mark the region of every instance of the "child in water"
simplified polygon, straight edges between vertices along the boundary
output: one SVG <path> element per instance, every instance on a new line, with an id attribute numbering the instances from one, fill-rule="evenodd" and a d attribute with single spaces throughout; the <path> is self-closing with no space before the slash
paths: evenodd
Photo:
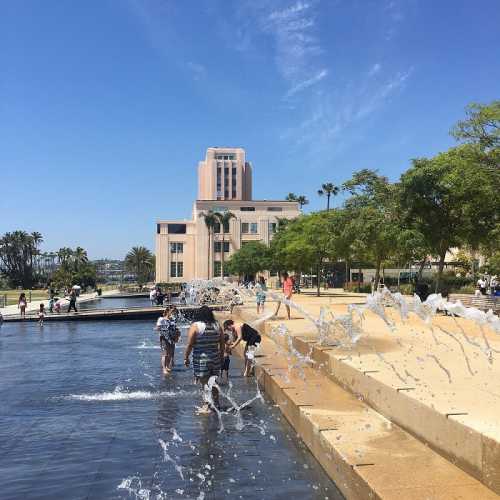
<path id="1" fill-rule="evenodd" d="M 39 324 L 40 326 L 44 326 L 43 325 L 45 314 L 45 310 L 44 305 L 42 302 L 39 307 L 39 314 L 38 312 Z"/>
<path id="2" fill-rule="evenodd" d="M 224 336 L 224 353 L 223 360 L 221 368 L 221 383 L 226 385 L 229 381 L 229 376 L 230 356 L 232 355 L 232 351 L 231 346 L 234 340 L 233 335 L 225 331 Z"/>

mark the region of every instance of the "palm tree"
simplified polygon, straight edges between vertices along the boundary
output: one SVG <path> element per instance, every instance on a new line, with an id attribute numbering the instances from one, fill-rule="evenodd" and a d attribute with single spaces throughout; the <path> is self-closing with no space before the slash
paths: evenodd
<path id="1" fill-rule="evenodd" d="M 228 211 L 222 213 L 220 212 L 216 212 L 215 215 L 220 225 L 222 234 L 221 251 L 221 273 L 222 279 L 224 276 L 224 253 L 225 231 L 225 226 L 229 227 L 229 223 L 231 219 L 236 217 L 232 212 Z"/>
<path id="2" fill-rule="evenodd" d="M 300 195 L 299 197 L 298 195 L 295 201 L 297 201 L 301 210 L 302 210 L 303 206 L 309 204 L 309 201 L 305 195 Z"/>
<path id="3" fill-rule="evenodd" d="M 84 248 L 77 246 L 73 253 L 74 264 L 76 271 L 82 264 L 86 264 L 88 261 L 87 251 L 83 249 Z"/>
<path id="4" fill-rule="evenodd" d="M 333 183 L 324 183 L 323 185 L 322 183 L 322 188 L 317 191 L 318 195 L 321 196 L 326 195 L 327 199 L 327 212 L 330 208 L 330 197 L 332 196 L 336 196 L 339 192 L 339 187 L 334 185 Z"/>
<path id="5" fill-rule="evenodd" d="M 57 252 L 57 256 L 61 267 L 67 267 L 67 264 L 69 264 L 73 255 L 73 252 L 71 248 L 65 247 L 61 247 Z"/>
<path id="6" fill-rule="evenodd" d="M 301 210 L 303 206 L 308 204 L 310 202 L 309 201 L 305 195 L 297 195 L 294 193 L 289 192 L 285 199 L 287 201 L 293 201 L 298 203 L 300 207 Z"/>
<path id="7" fill-rule="evenodd" d="M 130 271 L 136 274 L 138 284 L 141 285 L 147 282 L 153 269 L 154 257 L 150 251 L 145 246 L 140 246 L 134 247 L 127 254 L 125 258 L 125 268 Z"/>
<path id="8" fill-rule="evenodd" d="M 218 220 L 215 213 L 211 209 L 206 213 L 202 212 L 198 215 L 203 218 L 208 232 L 208 236 L 207 269 L 207 279 L 210 279 L 210 264 L 211 258 L 210 260 L 213 232 L 216 224 Z"/>

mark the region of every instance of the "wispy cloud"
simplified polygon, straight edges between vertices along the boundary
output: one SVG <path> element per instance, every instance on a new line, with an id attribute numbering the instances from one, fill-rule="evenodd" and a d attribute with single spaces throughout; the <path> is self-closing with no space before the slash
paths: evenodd
<path id="1" fill-rule="evenodd" d="M 379 63 L 375 63 L 370 69 L 368 73 L 368 76 L 373 76 L 380 72 L 381 68 L 381 64 Z"/>
<path id="2" fill-rule="evenodd" d="M 205 77 L 207 72 L 207 70 L 205 66 L 201 64 L 194 62 L 190 61 L 186 63 L 186 67 L 192 72 L 194 80 L 199 80 Z"/>
<path id="3" fill-rule="evenodd" d="M 312 77 L 302 81 L 290 88 L 288 92 L 286 93 L 285 97 L 288 98 L 314 85 L 324 79 L 328 74 L 328 70 L 322 68 L 317 74 Z"/>
<path id="4" fill-rule="evenodd" d="M 312 3 L 307 3 L 299 0 L 295 3 L 279 10 L 273 10 L 260 21 L 265 32 L 271 35 L 275 39 L 276 53 L 275 59 L 277 67 L 285 81 L 291 86 L 287 93 L 289 97 L 315 83 L 314 78 L 321 74 L 315 57 L 319 56 L 323 52 L 316 33 L 315 14 Z M 317 81 L 321 80 L 327 74 L 325 73 Z"/>

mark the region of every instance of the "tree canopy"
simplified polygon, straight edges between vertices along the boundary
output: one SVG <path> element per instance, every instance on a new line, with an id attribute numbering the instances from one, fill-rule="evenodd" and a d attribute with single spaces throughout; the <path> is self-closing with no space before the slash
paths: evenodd
<path id="1" fill-rule="evenodd" d="M 244 244 L 239 250 L 232 254 L 227 263 L 227 270 L 232 274 L 240 276 L 254 276 L 259 272 L 261 272 L 270 268 L 270 250 L 268 246 L 260 242 L 256 242 L 252 241 Z"/>

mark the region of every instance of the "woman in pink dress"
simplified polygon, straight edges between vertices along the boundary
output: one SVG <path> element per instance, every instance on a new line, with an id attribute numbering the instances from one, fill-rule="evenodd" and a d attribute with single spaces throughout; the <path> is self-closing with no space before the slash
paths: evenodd
<path id="1" fill-rule="evenodd" d="M 293 294 L 293 289 L 294 283 L 292 279 L 286 271 L 282 275 L 283 278 L 282 289 L 285 299 L 290 300 Z M 287 304 L 285 304 L 287 315 L 288 320 L 291 320 L 290 313 L 290 306 Z M 281 305 L 281 302 L 278 302 L 277 308 L 274 315 L 277 315 Z"/>

